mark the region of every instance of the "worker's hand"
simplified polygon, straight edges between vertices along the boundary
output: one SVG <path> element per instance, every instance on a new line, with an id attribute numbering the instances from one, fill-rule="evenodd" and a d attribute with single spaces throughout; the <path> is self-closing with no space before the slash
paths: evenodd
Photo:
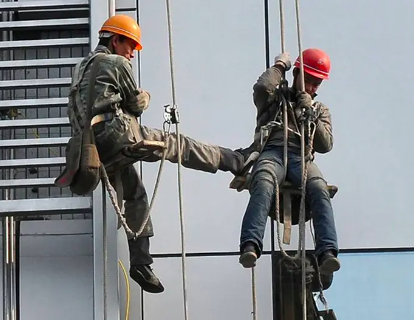
<path id="1" fill-rule="evenodd" d="M 299 91 L 296 95 L 297 101 L 297 106 L 301 109 L 306 109 L 311 108 L 312 104 L 312 98 L 307 92 L 303 91 Z"/>
<path id="2" fill-rule="evenodd" d="M 312 97 L 307 93 L 303 91 L 296 93 L 297 101 L 297 105 L 300 113 L 300 117 L 299 118 L 300 122 L 306 121 L 315 122 L 317 119 L 315 111 L 313 107 L 312 106 Z"/>
<path id="3" fill-rule="evenodd" d="M 275 65 L 282 65 L 286 71 L 290 70 L 291 66 L 290 54 L 288 53 L 282 53 L 275 57 L 274 62 Z"/>
<path id="4" fill-rule="evenodd" d="M 139 92 L 137 96 L 138 106 L 138 108 L 144 111 L 149 107 L 150 97 L 150 96 L 149 92 L 146 91 L 140 88 L 139 87 L 138 92 Z"/>

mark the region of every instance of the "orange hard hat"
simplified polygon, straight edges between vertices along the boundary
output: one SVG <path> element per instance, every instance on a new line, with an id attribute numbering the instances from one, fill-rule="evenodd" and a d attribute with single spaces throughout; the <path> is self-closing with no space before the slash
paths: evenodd
<path id="1" fill-rule="evenodd" d="M 136 46 L 135 50 L 142 50 L 141 37 L 141 30 L 138 24 L 134 19 L 127 15 L 122 14 L 118 14 L 113 16 L 106 20 L 99 31 L 100 34 L 107 32 L 114 34 L 122 35 L 136 42 Z"/>
<path id="2" fill-rule="evenodd" d="M 320 79 L 328 79 L 331 66 L 330 58 L 325 52 L 319 49 L 311 48 L 303 51 L 302 56 L 303 54 L 303 61 L 304 67 L 303 65 L 304 72 L 309 74 Z M 295 67 L 300 68 L 300 57 L 298 57 L 295 62 Z"/>

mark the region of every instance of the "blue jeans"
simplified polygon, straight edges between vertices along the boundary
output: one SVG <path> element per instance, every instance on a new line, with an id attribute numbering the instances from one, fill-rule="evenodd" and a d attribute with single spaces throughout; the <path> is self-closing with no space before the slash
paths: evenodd
<path id="1" fill-rule="evenodd" d="M 275 180 L 276 176 L 279 186 L 284 177 L 283 156 L 283 147 L 269 147 L 265 148 L 253 168 L 252 173 L 252 179 L 250 185 L 250 199 L 242 223 L 240 242 L 241 247 L 247 240 L 255 243 L 259 249 L 258 256 L 260 256 L 263 246 L 263 241 L 268 214 L 275 204 Z M 312 216 L 316 241 L 315 253 L 317 256 L 327 250 L 332 250 L 337 254 L 338 250 L 337 237 L 332 207 L 329 192 L 327 188 L 327 184 L 315 163 L 311 162 L 308 166 L 308 174 L 306 188 L 306 196 L 312 212 Z M 302 174 L 300 151 L 296 152 L 288 151 L 288 167 L 286 180 L 299 187 L 301 186 Z"/>

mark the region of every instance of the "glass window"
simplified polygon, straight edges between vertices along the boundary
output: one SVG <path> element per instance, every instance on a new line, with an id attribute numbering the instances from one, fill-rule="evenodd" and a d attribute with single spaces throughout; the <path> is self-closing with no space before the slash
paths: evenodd
<path id="1" fill-rule="evenodd" d="M 414 253 L 410 252 L 408 253 L 385 253 L 343 254 L 340 256 L 342 265 L 341 270 L 336 274 L 331 288 L 327 290 L 325 295 L 328 300 L 330 307 L 334 309 L 338 319 L 374 319 L 378 320 L 401 319 L 414 319 L 414 305 L 412 304 L 413 296 L 411 290 L 414 285 L 413 269 L 414 261 Z"/>
<path id="2" fill-rule="evenodd" d="M 412 274 L 412 267 L 414 263 L 414 253 L 365 253 L 363 254 L 340 254 L 342 268 L 335 276 L 332 286 L 324 293 L 330 307 L 334 310 L 338 319 L 377 319 L 381 320 L 398 319 L 412 319 L 414 315 L 414 307 L 411 302 L 412 298 L 411 289 L 414 285 L 414 278 Z M 223 256 L 221 257 L 193 257 L 187 259 L 187 274 L 189 315 L 201 320 L 220 319 L 248 319 L 252 311 L 251 270 L 243 269 L 238 262 L 238 256 Z M 155 260 L 153 267 L 165 286 L 165 292 L 160 295 L 145 295 L 144 300 L 145 314 L 146 318 L 175 318 L 179 319 L 183 317 L 183 306 L 181 264 L 181 258 L 163 258 Z M 263 256 L 258 262 L 256 270 L 256 278 L 258 313 L 259 318 L 271 319 L 272 313 L 271 278 L 271 265 L 269 256 Z M 323 311 L 323 307 L 319 302 L 319 309 Z"/>

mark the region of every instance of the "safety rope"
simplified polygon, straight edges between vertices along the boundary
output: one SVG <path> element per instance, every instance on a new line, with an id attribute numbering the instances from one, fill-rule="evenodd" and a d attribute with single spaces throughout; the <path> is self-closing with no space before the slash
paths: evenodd
<path id="1" fill-rule="evenodd" d="M 138 70 L 137 75 L 137 83 L 140 88 L 142 88 L 141 61 L 142 63 L 141 50 L 139 50 L 136 57 L 137 59 Z M 144 309 L 144 291 L 141 286 L 141 307 L 140 305 L 141 311 L 141 320 L 145 320 Z M 140 16 L 141 18 L 140 1 L 141 0 L 136 0 L 136 4 L 137 12 L 136 14 L 137 18 L 137 22 L 139 26 L 141 22 Z M 139 169 L 140 177 L 143 183 L 143 163 L 141 160 L 139 163 Z M 138 119 L 140 126 L 142 123 L 142 118 L 143 114 L 141 114 L 141 115 Z"/>
<path id="2" fill-rule="evenodd" d="M 288 122 L 287 107 L 287 103 L 283 104 L 283 112 L 284 134 L 284 151 L 283 155 L 284 173 L 284 178 L 285 180 L 287 175 L 288 157 Z M 280 31 L 281 47 L 281 52 L 284 53 L 285 51 L 285 37 L 284 14 L 284 9 L 283 0 L 279 0 Z M 282 87 L 286 84 L 285 79 L 285 74 L 283 74 L 282 77 Z"/>
<path id="3" fill-rule="evenodd" d="M 139 50 L 136 57 L 138 70 L 137 71 L 137 84 L 139 88 L 142 88 L 142 84 L 141 63 L 142 61 L 141 50 Z M 139 26 L 140 24 L 140 0 L 136 0 L 136 4 L 137 12 L 136 14 L 137 18 L 137 22 Z M 140 175 L 142 181 L 143 179 L 143 165 L 142 161 L 138 161 L 140 162 Z M 142 120 L 143 114 L 141 114 L 138 119 L 140 125 L 142 124 Z"/>
<path id="4" fill-rule="evenodd" d="M 252 297 L 253 307 L 252 312 L 253 320 L 257 320 L 257 297 L 256 282 L 255 271 L 255 267 L 251 268 L 251 272 L 252 288 Z"/>
<path id="5" fill-rule="evenodd" d="M 176 132 L 178 155 L 178 164 L 177 168 L 178 182 L 178 199 L 179 203 L 180 223 L 181 238 L 182 268 L 182 276 L 183 296 L 184 318 L 186 320 L 188 320 L 188 310 L 187 293 L 186 270 L 186 262 L 185 239 L 185 232 L 184 217 L 183 206 L 181 178 L 181 143 L 179 129 L 179 120 L 175 123 L 176 125 Z M 170 1 L 166 0 L 166 9 L 168 30 L 169 48 L 170 68 L 172 101 L 174 109 L 176 106 L 176 91 L 175 82 L 174 59 L 173 49 L 172 26 L 171 12 L 170 5 Z"/>
<path id="6" fill-rule="evenodd" d="M 104 183 L 115 211 L 118 216 L 122 226 L 127 234 L 128 238 L 133 239 L 134 240 L 140 236 L 145 228 L 148 221 L 150 217 L 150 215 L 157 193 L 166 156 L 165 150 L 163 150 L 163 154 L 158 171 L 153 193 L 148 210 L 146 211 L 144 220 L 137 232 L 132 231 L 129 227 L 125 218 L 120 209 L 115 189 L 114 189 L 109 180 L 107 173 L 103 164 L 101 162 L 100 170 L 101 168 L 101 177 Z M 167 147 L 167 141 L 168 132 L 163 131 L 164 141 Z"/>
<path id="7" fill-rule="evenodd" d="M 108 252 L 107 233 L 108 229 L 107 228 L 107 215 L 106 208 L 102 208 L 102 220 L 103 226 L 102 224 L 103 232 L 103 249 L 104 247 L 103 254 L 103 304 L 103 308 L 104 320 L 107 320 L 108 316 L 107 315 L 108 292 L 107 288 L 108 280 L 107 266 L 108 262 Z"/>
<path id="8" fill-rule="evenodd" d="M 302 178 L 302 185 L 299 218 L 299 248 L 301 251 L 301 276 L 302 294 L 303 320 L 307 320 L 307 311 L 306 288 L 306 250 L 306 235 L 305 207 L 306 185 L 309 159 L 307 162 L 305 156 L 305 124 L 302 120 L 301 127 L 301 158 L 303 175 Z M 300 9 L 299 0 L 295 0 L 296 18 L 297 36 L 300 65 L 300 81 L 301 91 L 305 91 L 303 56 L 301 38 Z M 310 147 L 307 152 L 311 152 L 313 143 L 313 138 L 308 140 Z"/>

